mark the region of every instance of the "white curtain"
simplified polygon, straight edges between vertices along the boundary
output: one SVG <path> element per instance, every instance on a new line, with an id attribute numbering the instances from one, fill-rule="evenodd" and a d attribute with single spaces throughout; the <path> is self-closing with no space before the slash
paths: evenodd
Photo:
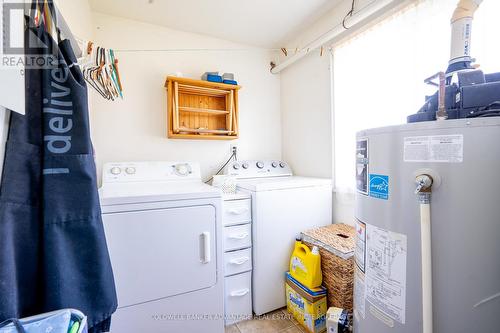
<path id="1" fill-rule="evenodd" d="M 416 112 L 424 103 L 424 96 L 434 93 L 434 89 L 425 85 L 422 80 L 437 72 L 446 69 L 450 51 L 450 19 L 458 0 L 422 0 L 345 42 L 336 46 L 333 52 L 334 120 L 334 169 L 336 191 L 342 193 L 353 193 L 355 188 L 355 134 L 363 129 L 407 123 L 405 117 Z M 500 33 L 500 0 L 485 0 L 476 13 L 472 29 L 472 55 L 486 72 L 500 72 L 500 45 L 498 37 Z"/>

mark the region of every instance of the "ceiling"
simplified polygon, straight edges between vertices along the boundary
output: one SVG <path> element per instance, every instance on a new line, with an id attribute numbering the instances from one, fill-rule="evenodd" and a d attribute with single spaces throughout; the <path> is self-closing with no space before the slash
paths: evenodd
<path id="1" fill-rule="evenodd" d="M 164 26 L 179 30 L 207 35 L 232 41 L 267 48 L 281 47 L 287 41 L 335 6 L 341 0 L 90 0 L 91 7 L 94 11 L 116 16 Z"/>

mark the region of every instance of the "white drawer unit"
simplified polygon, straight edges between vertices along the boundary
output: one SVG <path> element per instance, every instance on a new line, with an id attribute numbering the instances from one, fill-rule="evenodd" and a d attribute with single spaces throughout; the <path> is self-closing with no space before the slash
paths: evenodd
<path id="1" fill-rule="evenodd" d="M 224 196 L 223 209 L 223 224 L 224 226 L 223 235 L 225 290 L 225 305 L 226 325 L 230 325 L 243 320 L 251 319 L 253 314 L 252 309 L 252 224 L 251 201 L 249 194 L 240 193 L 233 195 L 228 195 Z"/>
<path id="2" fill-rule="evenodd" d="M 251 223 L 247 224 L 225 227 L 224 230 L 224 237 L 223 244 L 225 252 L 248 248 L 252 246 L 251 233 Z"/>
<path id="3" fill-rule="evenodd" d="M 251 272 L 248 272 L 236 275 L 225 278 L 225 303 L 226 325 L 230 325 L 236 322 L 253 318 L 252 317 L 252 305 L 251 282 Z"/>
<path id="4" fill-rule="evenodd" d="M 224 253 L 224 272 L 225 276 L 229 276 L 249 271 L 252 269 L 252 248 L 247 249 L 229 252 Z"/>
<path id="5" fill-rule="evenodd" d="M 239 200 L 234 200 L 224 201 L 223 206 L 223 222 L 224 226 L 234 225 L 246 223 L 250 223 L 252 218 L 251 213 L 251 199 L 241 199 Z"/>

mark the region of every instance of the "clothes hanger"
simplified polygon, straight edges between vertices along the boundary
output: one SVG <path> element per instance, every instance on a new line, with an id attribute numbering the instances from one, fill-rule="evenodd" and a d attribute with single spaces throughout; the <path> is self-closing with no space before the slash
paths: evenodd
<path id="1" fill-rule="evenodd" d="M 97 78 L 100 85 L 105 93 L 107 100 L 112 99 L 112 96 L 107 85 L 107 81 L 105 67 L 105 50 L 104 48 L 100 48 L 99 64 L 99 68 L 96 72 Z"/>
<path id="2" fill-rule="evenodd" d="M 106 91 L 102 86 L 100 81 L 99 80 L 98 75 L 99 67 L 100 47 L 97 47 L 95 51 L 92 55 L 92 61 L 94 62 L 94 66 L 87 69 L 86 68 L 86 72 L 84 76 L 85 80 L 105 99 L 109 99 Z"/>
<path id="3" fill-rule="evenodd" d="M 107 52 L 105 48 L 103 48 L 101 52 L 102 52 L 101 65 L 102 65 L 101 72 L 101 76 L 105 87 L 111 100 L 114 100 L 114 93 L 112 85 L 110 80 L 109 65 L 108 59 Z"/>
<path id="4" fill-rule="evenodd" d="M 81 49 L 80 58 L 77 59 L 77 65 L 81 67 L 83 77 L 88 84 L 104 98 L 110 100 L 114 100 L 119 97 L 123 98 L 121 83 L 117 65 L 118 61 L 115 58 L 112 50 L 107 50 L 101 47 L 95 47 L 93 42 L 81 40 L 75 37 L 69 32 L 72 44 Z M 57 9 L 54 4 L 48 0 L 33 0 L 30 10 L 30 16 L 37 27 L 42 24 L 47 33 L 51 35 L 54 40 L 59 44 L 65 37 L 58 25 Z M 69 65 L 72 66 L 76 64 Z"/>
<path id="5" fill-rule="evenodd" d="M 111 56 L 111 50 L 108 49 L 106 53 L 107 69 L 107 74 L 109 79 L 109 83 L 113 93 L 113 96 L 116 100 L 116 98 L 120 97 L 120 94 L 118 85 L 115 77 L 115 73 Z"/>
<path id="6" fill-rule="evenodd" d="M 113 78 L 117 87 L 118 92 L 121 98 L 123 99 L 123 93 L 121 84 L 120 79 L 120 77 L 118 69 L 118 61 L 114 56 L 114 52 L 113 50 L 109 50 L 111 64 L 113 71 Z"/>
<path id="7" fill-rule="evenodd" d="M 105 49 L 101 47 L 100 52 L 100 61 L 98 73 L 98 78 L 105 92 L 108 99 L 112 99 L 112 95 L 110 91 L 108 86 L 107 77 L 105 57 Z"/>
<path id="8" fill-rule="evenodd" d="M 113 101 L 119 97 L 123 98 L 123 94 L 121 88 L 121 84 L 119 80 L 119 74 L 117 68 L 117 59 L 114 58 L 114 53 L 112 50 L 97 46 L 96 47 L 92 41 L 81 41 L 80 39 L 84 52 L 84 56 L 79 59 L 77 64 L 81 66 L 83 76 L 86 82 L 104 98 Z"/>
<path id="9" fill-rule="evenodd" d="M 117 74 L 115 63 L 115 59 L 114 55 L 113 50 L 109 50 L 108 53 L 109 53 L 109 57 L 111 70 L 111 77 L 113 80 L 113 82 L 119 95 L 123 98 L 123 97 L 120 85 L 117 78 Z"/>

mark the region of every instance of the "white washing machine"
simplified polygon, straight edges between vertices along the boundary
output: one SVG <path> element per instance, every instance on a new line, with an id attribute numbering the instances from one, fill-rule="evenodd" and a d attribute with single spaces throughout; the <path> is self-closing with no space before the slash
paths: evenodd
<path id="1" fill-rule="evenodd" d="M 172 332 L 195 333 L 201 332 L 222 333 L 224 329 L 222 254 L 221 194 L 218 190 L 201 182 L 200 165 L 193 163 L 151 162 L 105 164 L 103 171 L 103 183 L 100 194 L 104 226 L 116 284 L 118 299 L 118 311 L 113 315 L 111 333 L 161 332 Z"/>
<path id="2" fill-rule="evenodd" d="M 225 174 L 237 177 L 237 186 L 239 190 L 250 193 L 252 197 L 252 215 L 253 255 L 252 300 L 254 313 L 260 315 L 285 306 L 285 274 L 289 269 L 289 262 L 295 239 L 301 232 L 311 228 L 332 224 L 332 183 L 330 179 L 326 179 L 294 176 L 290 167 L 286 163 L 277 161 L 235 161 L 227 167 Z"/>

